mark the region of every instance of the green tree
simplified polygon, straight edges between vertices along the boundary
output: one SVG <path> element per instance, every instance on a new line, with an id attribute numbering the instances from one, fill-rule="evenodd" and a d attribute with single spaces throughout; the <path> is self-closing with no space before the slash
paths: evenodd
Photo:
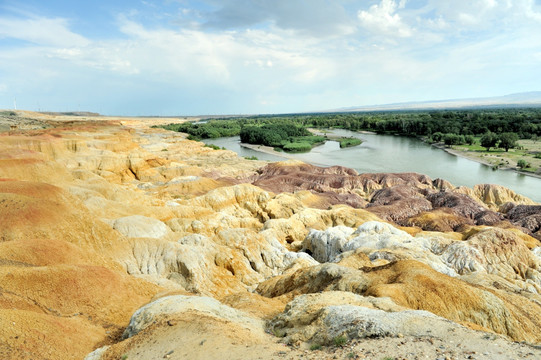
<path id="1" fill-rule="evenodd" d="M 436 132 L 432 134 L 432 139 L 434 142 L 438 142 L 442 141 L 444 134 L 440 132 Z"/>
<path id="2" fill-rule="evenodd" d="M 475 138 L 471 135 L 466 135 L 465 138 L 465 142 L 469 145 L 473 145 L 475 141 Z"/>
<path id="3" fill-rule="evenodd" d="M 498 137 L 493 133 L 489 131 L 487 131 L 480 139 L 480 143 L 482 147 L 485 147 L 490 152 L 490 148 L 495 146 L 498 141 Z"/>
<path id="4" fill-rule="evenodd" d="M 454 145 L 459 145 L 465 143 L 465 140 L 463 135 L 453 134 L 455 133 L 448 133 L 450 134 L 445 134 L 443 138 L 445 145 L 449 146 Z"/>
<path id="5" fill-rule="evenodd" d="M 507 153 L 510 148 L 514 148 L 517 146 L 518 136 L 516 133 L 506 132 L 498 136 L 499 143 L 498 146 L 500 148 L 504 148 Z"/>

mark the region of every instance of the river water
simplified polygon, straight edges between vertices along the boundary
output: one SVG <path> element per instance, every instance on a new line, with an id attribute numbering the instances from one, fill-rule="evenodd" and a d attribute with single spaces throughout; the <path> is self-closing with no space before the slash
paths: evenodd
<path id="1" fill-rule="evenodd" d="M 334 129 L 331 134 L 341 136 L 350 136 L 362 139 L 363 143 L 358 146 L 344 149 L 340 149 L 338 141 L 330 141 L 313 149 L 308 153 L 288 154 L 295 158 L 314 165 L 323 166 L 341 165 L 355 169 L 360 173 L 397 172 L 415 172 L 428 175 L 433 179 L 442 178 L 457 186 L 463 185 L 471 187 L 477 184 L 485 183 L 502 185 L 537 202 L 541 202 L 541 179 L 516 173 L 508 170 L 494 170 L 490 167 L 467 159 L 450 154 L 413 138 L 383 135 L 364 134 L 338 129 Z M 241 147 L 238 137 L 211 139 L 205 141 L 236 152 L 242 156 L 256 156 L 261 160 L 280 161 L 285 159 Z"/>

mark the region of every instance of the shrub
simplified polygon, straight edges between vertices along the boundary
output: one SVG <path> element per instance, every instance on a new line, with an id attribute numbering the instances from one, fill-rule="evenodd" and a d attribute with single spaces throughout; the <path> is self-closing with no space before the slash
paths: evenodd
<path id="1" fill-rule="evenodd" d="M 310 346 L 310 350 L 314 351 L 315 350 L 319 350 L 323 347 L 320 345 L 321 344 L 315 343 Z"/>
<path id="2" fill-rule="evenodd" d="M 529 167 L 531 165 L 523 159 L 519 159 L 517 162 L 517 166 L 521 169 L 524 169 Z"/>
<path id="3" fill-rule="evenodd" d="M 340 140 L 339 138 L 340 148 L 344 148 L 349 147 L 360 145 L 362 142 L 362 140 L 355 138 L 341 138 Z"/>
<path id="4" fill-rule="evenodd" d="M 211 148 L 215 150 L 218 150 L 222 149 L 218 146 L 213 144 L 206 144 L 203 146 Z"/>
<path id="5" fill-rule="evenodd" d="M 338 336 L 334 338 L 333 337 L 333 342 L 335 346 L 339 347 L 343 347 L 347 342 L 347 337 L 342 335 L 343 336 Z"/>

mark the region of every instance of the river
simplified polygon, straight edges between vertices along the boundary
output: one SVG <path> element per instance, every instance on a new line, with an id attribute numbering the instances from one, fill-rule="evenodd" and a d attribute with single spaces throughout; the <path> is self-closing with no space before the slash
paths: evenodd
<path id="1" fill-rule="evenodd" d="M 363 143 L 358 146 L 344 149 L 340 149 L 338 141 L 328 141 L 323 145 L 316 147 L 308 153 L 288 154 L 297 159 L 319 166 L 341 165 L 355 169 L 360 173 L 397 172 L 415 172 L 428 175 L 433 179 L 442 178 L 457 186 L 463 185 L 471 187 L 477 184 L 486 183 L 502 185 L 537 202 L 541 202 L 541 179 L 524 175 L 508 170 L 494 170 L 490 167 L 471 160 L 456 156 L 431 146 L 416 139 L 398 136 L 378 135 L 359 133 L 338 129 L 334 129 L 332 133 L 339 136 L 350 136 L 362 139 Z M 214 144 L 236 152 L 242 156 L 255 156 L 262 160 L 278 161 L 285 160 L 282 158 L 241 147 L 238 136 L 234 137 L 204 140 L 205 142 Z"/>

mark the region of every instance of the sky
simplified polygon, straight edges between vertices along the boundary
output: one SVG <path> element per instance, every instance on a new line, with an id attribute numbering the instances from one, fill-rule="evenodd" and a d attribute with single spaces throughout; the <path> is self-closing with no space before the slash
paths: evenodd
<path id="1" fill-rule="evenodd" d="M 262 114 L 318 111 L 348 107 L 418 101 L 486 97 L 541 90 L 541 0 L 154 0 L 24 0 L 0 0 L 0 108 L 45 111 L 91 111 L 109 115 L 171 115 Z"/>

